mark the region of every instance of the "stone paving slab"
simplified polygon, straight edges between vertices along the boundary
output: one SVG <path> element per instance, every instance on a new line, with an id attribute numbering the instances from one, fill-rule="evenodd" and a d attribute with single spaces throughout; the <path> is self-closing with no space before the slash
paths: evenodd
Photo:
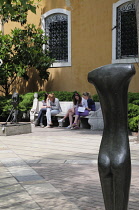
<path id="1" fill-rule="evenodd" d="M 0 209 L 29 210 L 27 209 L 61 210 L 105 210 L 97 166 L 97 160 L 99 148 L 102 136 L 102 132 L 87 130 L 89 129 L 72 131 L 64 128 L 48 128 L 32 127 L 32 133 L 10 136 L 1 136 L 0 139 Z M 132 169 L 132 174 L 130 195 L 129 202 L 129 210 L 138 210 L 139 202 L 139 143 L 136 137 L 129 136 L 131 153 Z"/>
<path id="2" fill-rule="evenodd" d="M 65 196 L 60 193 L 47 193 L 39 195 L 34 195 L 32 196 L 37 202 L 41 208 L 41 209 L 48 210 L 54 210 L 52 209 L 61 210 L 79 210 L 81 209 L 77 207 L 74 203 L 75 202 L 68 201 L 70 200 L 65 197 Z"/>

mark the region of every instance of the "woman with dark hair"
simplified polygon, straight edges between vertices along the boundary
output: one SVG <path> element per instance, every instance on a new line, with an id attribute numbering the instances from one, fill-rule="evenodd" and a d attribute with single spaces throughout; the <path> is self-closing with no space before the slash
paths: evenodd
<path id="1" fill-rule="evenodd" d="M 74 106 L 74 108 L 78 106 L 80 104 L 81 104 L 82 99 L 79 93 L 75 92 L 72 97 L 73 102 Z"/>
<path id="2" fill-rule="evenodd" d="M 41 125 L 39 126 L 43 128 L 44 127 L 43 122 L 43 118 L 45 113 L 46 115 L 47 107 L 47 101 L 48 93 L 45 93 L 44 98 L 44 100 L 42 102 L 42 106 L 39 112 L 37 119 L 36 118 L 34 125 L 35 123 L 35 126 Z"/>
<path id="3" fill-rule="evenodd" d="M 78 123 L 79 125 L 80 116 L 87 116 L 89 115 L 89 111 L 95 111 L 95 104 L 93 100 L 91 98 L 90 94 L 88 92 L 84 92 L 82 95 L 82 100 L 80 105 L 76 108 L 75 109 L 75 119 L 73 124 L 72 125 L 71 129 L 79 129 Z"/>
<path id="4" fill-rule="evenodd" d="M 64 117 L 64 118 L 61 119 L 57 122 L 64 122 L 67 117 L 69 117 L 69 119 L 70 125 L 66 128 L 71 128 L 72 126 L 73 120 L 73 116 L 75 113 L 75 108 L 79 106 L 81 103 L 82 99 L 79 93 L 75 92 L 74 93 L 72 97 L 73 105 L 73 107 L 69 109 Z"/>

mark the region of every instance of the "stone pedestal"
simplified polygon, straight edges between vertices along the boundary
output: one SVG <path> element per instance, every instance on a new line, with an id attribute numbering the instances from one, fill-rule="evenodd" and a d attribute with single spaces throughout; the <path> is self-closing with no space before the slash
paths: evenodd
<path id="1" fill-rule="evenodd" d="M 31 123 L 18 123 L 16 124 L 0 124 L 0 136 L 5 136 L 16 135 L 30 133 L 32 132 L 31 125 Z"/>

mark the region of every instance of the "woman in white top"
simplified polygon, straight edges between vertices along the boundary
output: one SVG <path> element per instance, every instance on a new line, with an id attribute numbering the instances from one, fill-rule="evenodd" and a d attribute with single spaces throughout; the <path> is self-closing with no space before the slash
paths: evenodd
<path id="1" fill-rule="evenodd" d="M 47 128 L 50 128 L 52 124 L 51 116 L 55 116 L 56 115 L 60 112 L 62 111 L 60 105 L 60 103 L 58 98 L 55 98 L 54 93 L 50 94 L 49 93 L 47 100 L 47 110 L 46 114 L 47 120 Z"/>

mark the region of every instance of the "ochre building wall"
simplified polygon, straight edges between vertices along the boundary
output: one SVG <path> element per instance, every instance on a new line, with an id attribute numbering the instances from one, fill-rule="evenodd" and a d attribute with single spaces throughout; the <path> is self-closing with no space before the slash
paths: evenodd
<path id="1" fill-rule="evenodd" d="M 112 56 L 112 4 L 118 1 L 114 0 L 98 0 L 100 1 L 92 0 L 70 0 L 72 8 L 65 5 L 65 0 L 42 0 L 41 4 L 36 14 L 29 13 L 28 19 L 28 23 L 34 23 L 36 26 L 41 27 L 41 15 L 48 11 L 52 9 L 61 8 L 66 9 L 71 11 L 71 67 L 49 68 L 50 76 L 48 82 L 43 82 L 38 78 L 37 73 L 33 70 L 30 71 L 30 78 L 28 82 L 21 83 L 18 89 L 20 93 L 33 92 L 41 90 L 50 91 L 74 91 L 76 90 L 80 92 L 88 91 L 92 94 L 96 94 L 96 90 L 94 86 L 87 82 L 88 71 L 89 72 L 96 68 L 104 65 L 111 64 Z M 130 92 L 139 92 L 139 84 L 138 80 L 139 76 L 139 69 L 137 69 L 137 73 L 133 78 L 130 84 L 129 89 Z M 20 24 L 14 23 L 9 23 L 5 25 L 5 33 L 9 33 L 11 29 L 16 26 Z"/>

